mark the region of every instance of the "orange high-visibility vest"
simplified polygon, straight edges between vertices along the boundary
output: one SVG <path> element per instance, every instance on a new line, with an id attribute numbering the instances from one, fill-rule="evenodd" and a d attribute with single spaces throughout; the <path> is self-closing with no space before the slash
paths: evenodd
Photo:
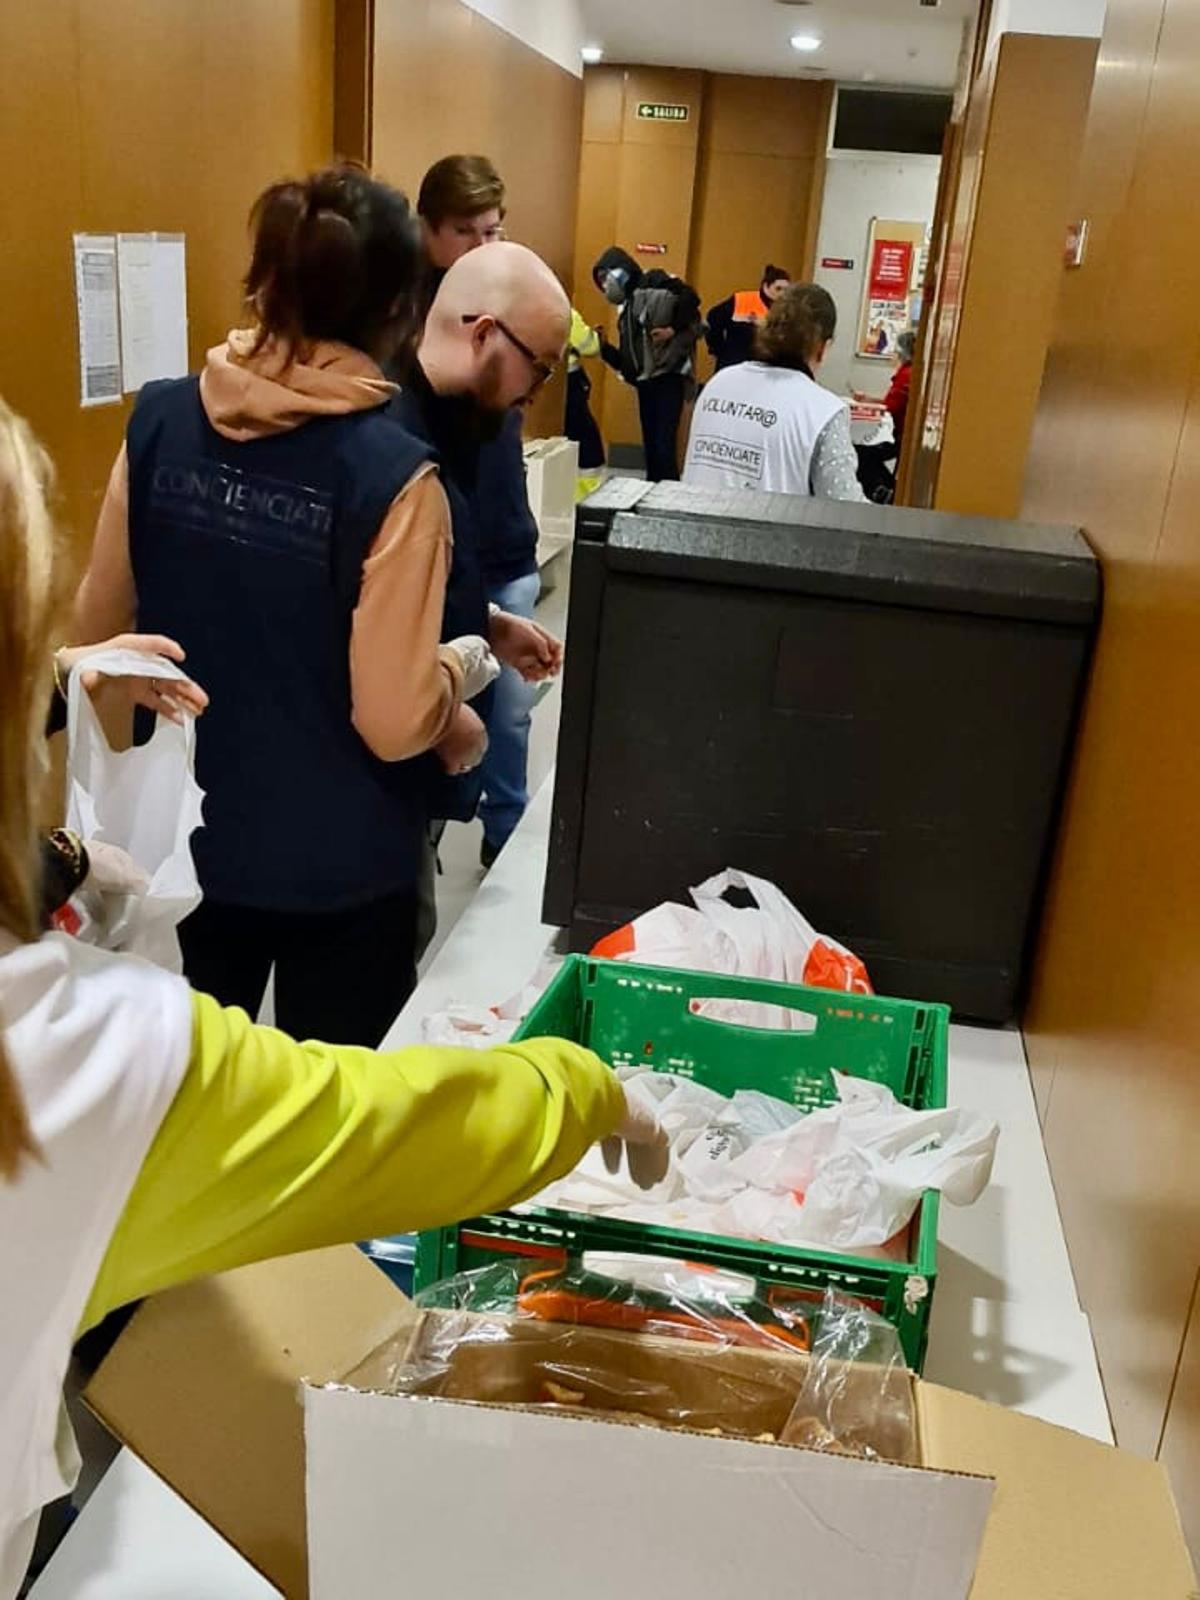
<path id="1" fill-rule="evenodd" d="M 739 322 L 760 322 L 766 319 L 768 309 L 760 292 L 756 291 L 739 291 L 734 296 L 733 320 Z"/>

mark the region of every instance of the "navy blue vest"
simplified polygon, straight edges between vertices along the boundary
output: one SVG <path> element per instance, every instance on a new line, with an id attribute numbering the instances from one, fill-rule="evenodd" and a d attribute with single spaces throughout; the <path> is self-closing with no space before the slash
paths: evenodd
<path id="1" fill-rule="evenodd" d="M 420 762 L 387 764 L 374 757 L 353 728 L 348 645 L 364 559 L 394 496 L 433 452 L 381 409 L 313 419 L 293 430 L 241 443 L 224 439 L 206 420 L 196 378 L 151 383 L 143 389 L 128 427 L 130 549 L 138 597 L 138 627 L 177 638 L 187 652 L 187 669 L 211 694 L 211 706 L 197 728 L 197 778 L 206 792 L 205 825 L 192 839 L 202 890 L 215 902 L 276 910 L 334 910 L 367 903 L 413 884 L 427 809 Z"/>
<path id="2" fill-rule="evenodd" d="M 487 585 L 481 558 L 477 503 L 480 446 L 456 428 L 460 402 L 436 396 L 419 368 L 414 368 L 389 410 L 407 432 L 424 442 L 437 456 L 450 507 L 453 533 L 453 549 L 441 635 L 443 643 L 467 634 L 489 636 Z M 482 793 L 482 773 L 479 769 L 460 777 L 449 777 L 433 754 L 421 758 L 426 778 L 426 801 L 431 818 L 468 822 L 475 816 Z M 470 703 L 486 723 L 494 691 L 491 687 Z"/>

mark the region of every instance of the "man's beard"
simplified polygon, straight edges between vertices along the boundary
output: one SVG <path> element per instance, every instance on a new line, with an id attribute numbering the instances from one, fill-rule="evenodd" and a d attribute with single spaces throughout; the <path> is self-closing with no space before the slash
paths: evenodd
<path id="1" fill-rule="evenodd" d="M 451 423 L 454 436 L 465 445 L 470 444 L 481 446 L 494 441 L 502 432 L 508 413 L 508 408 L 498 409 L 483 404 L 473 393 L 454 396 L 450 403 Z"/>

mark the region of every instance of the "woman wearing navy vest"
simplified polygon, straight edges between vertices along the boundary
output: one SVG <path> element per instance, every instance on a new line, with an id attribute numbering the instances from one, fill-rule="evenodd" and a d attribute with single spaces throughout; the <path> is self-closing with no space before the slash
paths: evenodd
<path id="1" fill-rule="evenodd" d="M 276 1020 L 294 1036 L 377 1045 L 415 984 L 416 879 L 427 786 L 413 757 L 434 749 L 451 773 L 477 765 L 487 743 L 480 720 L 467 704 L 497 670 L 478 637 L 439 644 L 451 546 L 449 510 L 433 450 L 386 410 L 396 391 L 380 371 L 411 332 L 420 261 L 416 225 L 404 196 L 355 168 L 336 168 L 266 190 L 252 211 L 253 253 L 245 285 L 254 324 L 209 352 L 202 375 L 144 387 L 112 474 L 75 616 L 80 638 L 100 638 L 132 625 L 179 639 L 213 702 L 197 737 L 197 777 L 206 792 L 205 825 L 192 842 L 205 901 L 181 929 L 186 974 L 194 986 L 256 1015 L 274 966 Z"/>

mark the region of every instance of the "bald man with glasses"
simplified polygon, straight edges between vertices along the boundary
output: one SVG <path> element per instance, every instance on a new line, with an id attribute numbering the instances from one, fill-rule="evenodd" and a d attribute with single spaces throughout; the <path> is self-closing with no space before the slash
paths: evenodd
<path id="1" fill-rule="evenodd" d="M 527 697 L 531 686 L 559 672 L 563 646 L 531 619 L 497 600 L 485 559 L 483 516 L 495 508 L 483 480 L 483 466 L 510 424 L 549 378 L 563 357 L 570 321 L 569 299 L 552 272 L 532 251 L 514 243 L 498 242 L 465 253 L 445 272 L 428 312 L 420 343 L 395 405 L 405 428 L 434 447 L 451 506 L 454 546 L 443 627 L 445 637 L 456 637 L 465 618 L 487 639 L 507 672 L 499 683 L 459 713 L 464 767 L 476 751 L 484 725 L 495 730 L 494 698 L 510 684 Z M 440 764 L 430 763 L 431 785 L 429 816 L 438 821 L 471 821 L 490 782 L 487 764 L 460 777 L 446 777 L 457 769 L 443 744 Z M 435 922 L 431 853 L 423 895 L 422 939 L 431 937 Z M 521 741 L 519 778 L 524 783 L 525 744 Z"/>
<path id="2" fill-rule="evenodd" d="M 500 420 L 497 438 L 483 441 L 477 462 L 474 524 L 489 600 L 504 611 L 532 618 L 541 588 L 537 559 L 538 529 L 529 504 L 523 453 L 524 406 L 547 383 L 553 368 L 531 347 L 517 308 L 512 317 L 491 324 L 525 361 L 531 382 L 514 407 Z M 427 171 L 419 189 L 418 210 L 428 269 L 423 307 L 427 311 L 448 269 L 464 256 L 504 240 L 505 186 L 493 163 L 486 156 L 457 154 L 443 157 Z M 483 825 L 480 860 L 488 869 L 520 820 L 528 804 L 527 763 L 534 691 L 512 671 L 505 671 L 491 698 L 488 715 L 489 747 L 482 766 L 482 790 L 477 810 Z"/>

